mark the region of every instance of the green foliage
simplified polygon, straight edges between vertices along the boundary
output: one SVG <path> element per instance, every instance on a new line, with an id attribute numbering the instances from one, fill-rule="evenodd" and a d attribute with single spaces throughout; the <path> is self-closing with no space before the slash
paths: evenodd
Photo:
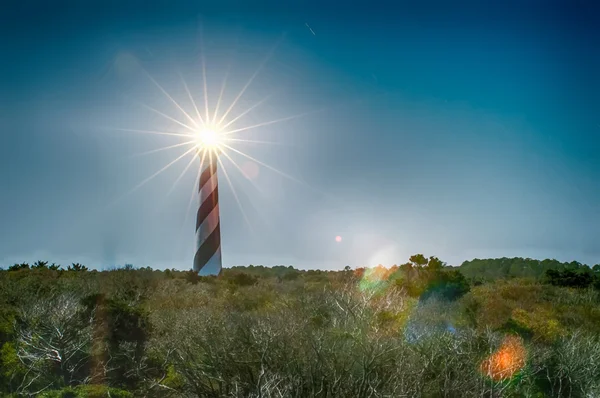
<path id="1" fill-rule="evenodd" d="M 14 336 L 14 325 L 16 321 L 17 313 L 13 306 L 5 305 L 0 308 L 0 346 L 6 342 L 10 341 Z"/>
<path id="2" fill-rule="evenodd" d="M 89 269 L 85 266 L 79 263 L 73 263 L 72 265 L 68 266 L 68 271 L 81 272 L 89 271 L 87 270 Z"/>
<path id="3" fill-rule="evenodd" d="M 28 270 L 30 267 L 28 263 L 23 263 L 19 264 L 15 264 L 9 267 L 8 270 L 9 271 L 15 271 L 24 270 Z"/>
<path id="4" fill-rule="evenodd" d="M 32 268 L 37 269 L 47 269 L 48 267 L 48 262 L 46 261 L 37 261 L 32 267 Z"/>
<path id="5" fill-rule="evenodd" d="M 97 334 L 94 354 L 99 357 L 106 357 L 110 358 L 113 369 L 108 371 L 105 375 L 114 381 L 114 385 L 132 387 L 138 380 L 138 375 L 135 374 L 136 360 L 141 360 L 144 354 L 146 342 L 151 329 L 146 311 L 139 306 L 132 305 L 118 298 L 108 298 L 103 294 L 95 294 L 84 298 L 82 302 L 86 309 L 85 317 L 92 317 Z M 102 379 L 100 375 L 94 373 L 93 378 Z"/>
<path id="6" fill-rule="evenodd" d="M 16 391 L 20 383 L 25 377 L 27 373 L 27 369 L 22 364 L 18 357 L 16 344 L 12 342 L 5 342 L 0 348 L 0 385 L 3 391 L 8 392 L 12 392 Z"/>
<path id="7" fill-rule="evenodd" d="M 409 259 L 410 262 L 417 266 L 424 266 L 429 262 L 423 254 L 417 254 L 412 256 Z"/>
<path id="8" fill-rule="evenodd" d="M 549 283 L 556 286 L 560 286 L 578 288 L 586 288 L 590 286 L 594 282 L 595 276 L 589 272 L 576 271 L 569 269 L 561 270 L 555 270 L 551 269 L 546 271 L 546 277 Z"/>
<path id="9" fill-rule="evenodd" d="M 542 261 L 528 258 L 500 258 L 498 259 L 477 259 L 463 262 L 460 268 L 461 272 L 468 278 L 478 280 L 485 280 L 489 281 L 506 278 L 528 278 L 543 279 L 547 270 L 572 270 L 586 273 L 591 271 L 591 267 L 574 261 L 570 263 L 562 263 L 556 260 L 546 259 Z"/>
<path id="10" fill-rule="evenodd" d="M 191 284 L 195 284 L 199 283 L 202 279 L 202 277 L 198 275 L 198 273 L 192 270 L 190 270 L 185 273 L 185 280 Z M 169 277 L 171 277 L 171 272 L 172 271 L 166 270 L 169 271 L 168 276 Z"/>
<path id="11" fill-rule="evenodd" d="M 522 323 L 511 318 L 497 330 L 507 334 L 513 334 L 518 336 L 526 340 L 530 340 L 533 338 L 534 334 L 532 330 Z"/>
<path id="12" fill-rule="evenodd" d="M 0 396 L 83 397 L 285 397 L 450 396 L 472 397 L 489 396 L 573 397 L 600 396 L 600 291 L 593 289 L 600 267 L 590 269 L 578 263 L 569 263 L 546 279 L 544 267 L 554 270 L 555 262 L 523 259 L 474 260 L 458 268 L 450 267 L 436 257 L 417 254 L 400 266 L 351 269 L 336 271 L 302 271 L 286 266 L 271 267 L 257 266 L 226 268 L 219 277 L 200 277 L 196 272 L 127 267 L 100 272 L 73 265 L 66 271 L 45 262 L 25 266 L 17 265 L 0 274 Z M 520 335 L 527 361 L 509 378 L 493 379 L 482 372 L 481 363 L 500 350 L 507 335 Z M 502 265 L 496 270 L 484 269 L 497 263 Z"/>
<path id="13" fill-rule="evenodd" d="M 226 280 L 230 283 L 237 286 L 250 286 L 255 285 L 258 281 L 258 277 L 242 272 L 237 272 L 232 275 L 228 275 Z"/>
<path id="14" fill-rule="evenodd" d="M 61 266 L 54 263 L 53 263 L 47 268 L 53 271 L 56 271 L 60 269 L 61 267 Z"/>
<path id="15" fill-rule="evenodd" d="M 48 391 L 39 395 L 40 398 L 131 398 L 134 396 L 132 393 L 122 390 L 101 385 L 81 385 L 76 387 L 67 387 L 60 390 Z"/>
<path id="16" fill-rule="evenodd" d="M 427 258 L 421 254 L 411 256 L 409 262 L 400 266 L 394 270 L 390 277 L 396 286 L 403 288 L 411 297 L 418 297 L 422 300 L 426 300 L 433 297 L 444 300 L 452 301 L 460 298 L 470 290 L 470 284 L 463 275 L 460 270 L 448 266 L 444 263 L 434 256 Z"/>
<path id="17" fill-rule="evenodd" d="M 179 373 L 175 369 L 174 365 L 171 364 L 167 367 L 165 379 L 162 382 L 162 384 L 172 389 L 177 390 L 182 390 L 185 386 L 185 378 Z"/>
<path id="18" fill-rule="evenodd" d="M 428 276 L 428 282 L 426 290 L 421 296 L 422 301 L 434 296 L 446 300 L 453 301 L 458 299 L 470 291 L 470 287 L 468 282 L 459 270 L 439 270 L 435 269 L 431 270 Z"/>

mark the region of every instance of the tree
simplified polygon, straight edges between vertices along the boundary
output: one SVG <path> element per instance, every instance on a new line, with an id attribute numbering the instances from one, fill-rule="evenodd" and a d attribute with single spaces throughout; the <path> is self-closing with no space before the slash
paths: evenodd
<path id="1" fill-rule="evenodd" d="M 31 266 L 27 263 L 23 263 L 19 264 L 14 264 L 14 265 L 9 267 L 8 270 L 9 271 L 16 271 L 24 269 L 29 269 L 30 267 Z"/>
<path id="2" fill-rule="evenodd" d="M 92 339 L 92 326 L 89 317 L 81 317 L 82 307 L 74 294 L 64 294 L 52 297 L 33 306 L 25 308 L 19 315 L 19 321 L 17 325 L 17 336 L 16 353 L 21 363 L 27 370 L 23 377 L 19 393 L 25 394 L 34 391 L 39 391 L 40 387 L 46 387 L 84 383 L 87 376 L 87 365 L 91 357 L 90 350 Z"/>
<path id="3" fill-rule="evenodd" d="M 409 260 L 414 266 L 422 267 L 426 265 L 428 262 L 427 258 L 422 254 L 415 254 L 410 257 Z"/>
<path id="4" fill-rule="evenodd" d="M 236 272 L 236 273 L 228 278 L 228 282 L 231 284 L 239 286 L 250 286 L 255 284 L 258 282 L 258 278 L 254 276 L 247 273 L 241 272 Z"/>
<path id="5" fill-rule="evenodd" d="M 47 269 L 48 267 L 48 262 L 46 261 L 37 261 L 37 262 L 33 264 L 32 268 L 37 269 Z"/>
<path id="6" fill-rule="evenodd" d="M 437 271 L 442 269 L 445 265 L 445 264 L 436 257 L 435 256 L 431 256 L 428 261 L 427 266 L 428 269 L 432 271 Z"/>
<path id="7" fill-rule="evenodd" d="M 73 263 L 72 265 L 68 267 L 68 271 L 70 271 L 83 272 L 88 271 L 88 268 L 85 266 L 79 263 Z"/>
<path id="8" fill-rule="evenodd" d="M 592 283 L 594 278 L 590 273 L 584 272 L 578 272 L 571 269 L 566 269 L 561 271 L 555 270 L 550 270 L 546 271 L 546 277 L 548 282 L 553 285 L 558 286 L 578 288 L 585 288 L 589 287 Z"/>
<path id="9" fill-rule="evenodd" d="M 184 279 L 188 282 L 194 285 L 198 283 L 202 280 L 202 276 L 201 278 L 196 271 L 192 270 L 189 270 L 184 273 Z M 166 275 L 169 277 L 173 277 L 172 276 L 173 271 L 165 270 L 170 272 Z"/>
<path id="10" fill-rule="evenodd" d="M 99 358 L 105 358 L 95 363 L 91 369 L 90 380 L 95 383 L 102 384 L 108 382 L 115 386 L 132 388 L 138 380 L 138 367 L 143 365 L 143 360 L 147 341 L 151 328 L 146 311 L 138 305 L 120 299 L 108 297 L 104 294 L 92 294 L 82 300 L 85 310 L 82 318 L 91 320 L 93 326 L 94 336 L 93 340 L 94 344 L 93 351 Z"/>
<path id="11" fill-rule="evenodd" d="M 587 273 L 591 273 L 592 269 L 586 265 L 578 262 L 562 263 L 554 259 L 546 259 L 541 261 L 527 258 L 498 258 L 494 259 L 476 259 L 469 261 L 465 261 L 460 267 L 461 271 L 468 278 L 483 280 L 492 280 L 510 278 L 520 278 L 525 277 L 539 279 L 545 279 L 547 270 L 563 270 L 568 269 L 579 272 Z"/>

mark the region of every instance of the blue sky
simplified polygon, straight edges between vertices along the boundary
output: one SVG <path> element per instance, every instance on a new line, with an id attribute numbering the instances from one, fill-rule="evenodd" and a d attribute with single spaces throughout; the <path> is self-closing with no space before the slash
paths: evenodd
<path id="1" fill-rule="evenodd" d="M 240 138 L 276 142 L 271 145 L 241 143 L 235 147 L 293 178 L 288 178 L 237 154 L 231 156 L 251 177 L 250 182 L 227 160 L 225 166 L 245 213 L 246 221 L 221 169 L 220 177 L 223 265 L 263 264 L 318 268 L 402 263 L 413 253 L 436 255 L 454 266 L 473 258 L 521 256 L 600 263 L 600 143 L 599 14 L 591 2 L 526 2 L 485 5 L 481 2 L 370 3 L 363 9 L 312 3 L 237 2 L 213 3 L 171 1 L 145 5 L 141 2 L 29 3 L 4 10 L 1 24 L 0 125 L 0 265 L 43 259 L 65 264 L 79 261 L 98 268 L 127 263 L 162 268 L 190 269 L 194 253 L 193 210 L 186 214 L 195 179 L 194 167 L 171 189 L 188 162 L 182 160 L 135 191 L 130 190 L 182 153 L 182 147 L 141 156 L 135 154 L 178 143 L 179 138 L 126 133 L 114 128 L 169 130 L 177 126 L 140 105 L 140 101 L 183 121 L 184 117 L 145 75 L 146 71 L 190 112 L 194 111 L 179 78 L 181 72 L 198 103 L 203 97 L 201 54 L 205 53 L 210 109 L 214 108 L 227 68 L 231 67 L 221 109 L 225 110 L 269 53 L 273 53 L 231 113 L 238 114 L 268 95 L 272 96 L 238 122 L 240 127 L 300 114 L 304 116 L 240 133 Z"/>

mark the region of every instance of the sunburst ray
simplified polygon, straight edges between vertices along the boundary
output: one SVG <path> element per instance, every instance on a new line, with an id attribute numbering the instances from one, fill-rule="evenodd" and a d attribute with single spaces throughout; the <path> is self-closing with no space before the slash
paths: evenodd
<path id="1" fill-rule="evenodd" d="M 212 120 L 216 120 L 218 116 L 218 114 L 222 100 L 222 99 L 227 83 L 231 67 L 231 63 L 230 63 L 227 68 L 226 70 L 221 88 L 214 111 Z"/>
<path id="2" fill-rule="evenodd" d="M 145 70 L 144 71 L 146 75 L 160 90 L 185 116 L 191 121 L 194 126 L 197 126 L 197 122 L 185 111 L 182 107 L 154 78 Z"/>
<path id="3" fill-rule="evenodd" d="M 179 75 L 185 90 L 186 91 L 191 102 L 195 110 L 197 115 L 200 122 L 205 127 L 207 123 L 205 122 L 200 113 L 195 101 L 183 76 L 179 71 Z"/>
<path id="4" fill-rule="evenodd" d="M 253 129 L 266 126 L 273 124 L 280 123 L 286 121 L 295 119 L 309 115 L 319 111 L 313 111 L 291 116 L 264 122 L 249 126 L 232 130 L 227 131 L 223 134 L 228 135 Z"/>
<path id="5" fill-rule="evenodd" d="M 153 135 L 177 136 L 180 137 L 193 137 L 193 134 L 168 132 L 149 130 L 136 129 L 116 128 L 106 128 L 109 130 L 138 133 Z"/>
<path id="6" fill-rule="evenodd" d="M 237 164 L 237 162 L 225 152 L 222 152 L 222 155 L 230 161 L 234 166 L 238 170 L 239 170 L 242 175 L 253 187 L 259 193 L 264 197 L 265 195 L 264 191 L 248 176 L 246 174 L 242 168 Z M 267 218 L 264 213 L 259 210 L 251 201 L 249 201 L 250 205 L 255 211 L 261 215 L 260 220 L 269 225 L 271 224 L 267 222 Z M 223 162 L 221 162 L 223 170 L 225 170 L 225 166 Z"/>
<path id="7" fill-rule="evenodd" d="M 256 183 L 249 177 L 248 177 L 244 171 L 231 156 L 224 151 L 223 152 L 222 150 L 221 155 L 225 156 L 234 166 L 242 175 L 245 179 L 247 179 L 254 188 L 262 195 L 264 195 L 264 193 Z"/>
<path id="8" fill-rule="evenodd" d="M 248 81 L 243 87 L 240 92 L 235 98 L 224 114 L 223 114 L 218 123 L 221 124 L 226 118 L 231 111 L 235 106 L 240 99 L 259 73 L 260 73 L 262 69 L 269 60 L 281 42 L 283 41 L 284 37 L 282 37 L 269 52 L 265 58 L 253 74 Z"/>
<path id="9" fill-rule="evenodd" d="M 223 173 L 231 189 L 235 199 L 238 205 L 243 217 L 251 231 L 254 232 L 254 230 L 244 210 L 240 200 L 236 191 L 226 170 L 223 163 L 219 157 L 217 157 L 217 161 L 221 166 L 221 170 L 223 170 Z"/>
<path id="10" fill-rule="evenodd" d="M 230 150 L 243 156 L 250 160 L 251 160 L 262 166 L 271 170 L 287 178 L 299 183 L 304 184 L 306 184 L 304 182 L 300 181 L 289 175 L 253 157 L 226 144 L 222 144 Z"/>
<path id="11" fill-rule="evenodd" d="M 332 199 L 329 195 L 313 187 L 309 184 L 301 180 L 297 179 L 292 176 L 281 171 L 276 168 L 265 163 L 251 156 L 228 145 L 224 144 L 228 149 L 239 154 L 274 172 L 280 175 L 312 190 L 328 198 Z"/>
<path id="12" fill-rule="evenodd" d="M 150 176 L 145 179 L 124 195 L 124 196 L 128 196 L 159 175 L 188 154 L 196 149 L 195 147 L 192 147 L 172 161 L 170 162 L 162 168 Z"/>
<path id="13" fill-rule="evenodd" d="M 256 144 L 277 145 L 286 146 L 290 146 L 293 144 L 288 144 L 284 143 L 271 141 L 257 140 L 246 139 L 234 138 L 230 138 L 228 137 L 224 139 L 224 141 L 229 142 L 236 142 L 247 143 Z"/>
<path id="14" fill-rule="evenodd" d="M 169 146 L 162 147 L 144 152 L 132 155 L 132 157 L 136 157 L 143 156 L 175 148 L 187 145 L 194 144 L 196 140 L 190 140 L 192 141 L 188 141 L 171 145 Z"/>
<path id="15" fill-rule="evenodd" d="M 204 51 L 204 47 L 203 28 L 200 24 L 200 49 L 201 55 L 202 73 L 203 85 L 204 97 L 205 113 L 207 124 L 211 123 L 209 111 L 208 96 L 208 85 L 206 75 L 206 64 Z"/>
<path id="16" fill-rule="evenodd" d="M 179 232 L 178 236 L 182 236 L 184 228 L 185 228 L 193 201 L 196 196 L 196 184 L 192 184 L 192 189 L 190 194 L 190 198 L 188 202 L 184 217 L 184 219 Z M 200 161 L 200 166 L 197 171 L 195 181 L 199 181 L 201 174 L 204 157 L 203 155 Z M 186 239 L 179 239 L 180 244 L 177 253 L 181 249 L 181 245 Z"/>
<path id="17" fill-rule="evenodd" d="M 177 184 L 182 178 L 184 176 L 191 166 L 196 160 L 196 156 L 192 156 L 190 161 L 183 170 L 173 183 L 171 187 L 167 193 L 167 196 L 169 196 L 175 188 Z"/>
<path id="18" fill-rule="evenodd" d="M 272 97 L 272 95 L 268 95 L 268 96 L 264 98 L 231 120 L 225 124 L 220 128 L 225 129 L 231 125 L 256 108 L 265 102 L 270 98 Z"/>
<path id="19" fill-rule="evenodd" d="M 194 128 L 162 112 L 161 112 L 154 108 L 146 104 L 139 102 L 138 102 L 140 105 L 164 117 L 167 119 L 172 121 L 186 128 L 192 132 L 196 131 L 195 130 Z"/>

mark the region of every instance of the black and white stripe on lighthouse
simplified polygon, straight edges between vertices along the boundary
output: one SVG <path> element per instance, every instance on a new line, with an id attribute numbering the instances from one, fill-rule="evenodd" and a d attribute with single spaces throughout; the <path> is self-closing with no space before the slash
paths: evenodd
<path id="1" fill-rule="evenodd" d="M 200 275 L 219 275 L 222 267 L 220 233 L 220 223 L 218 197 L 217 166 L 217 154 L 205 154 L 207 159 L 203 159 L 203 168 L 200 175 L 199 186 L 199 207 L 196 219 L 196 252 L 194 258 L 193 270 Z"/>

